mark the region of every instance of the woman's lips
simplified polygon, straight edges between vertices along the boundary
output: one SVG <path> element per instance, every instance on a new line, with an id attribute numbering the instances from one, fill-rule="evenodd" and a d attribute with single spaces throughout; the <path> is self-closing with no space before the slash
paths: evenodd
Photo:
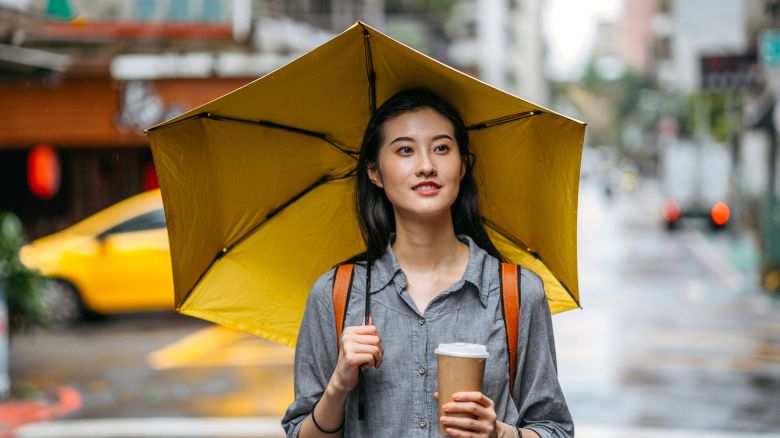
<path id="1" fill-rule="evenodd" d="M 429 182 L 424 182 L 417 185 L 412 188 L 416 193 L 423 195 L 432 195 L 438 193 L 442 187 L 435 183 Z"/>

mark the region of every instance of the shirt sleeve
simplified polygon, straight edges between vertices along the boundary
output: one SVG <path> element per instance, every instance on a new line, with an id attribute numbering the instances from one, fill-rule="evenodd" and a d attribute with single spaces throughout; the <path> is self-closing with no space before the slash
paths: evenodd
<path id="1" fill-rule="evenodd" d="M 288 438 L 293 438 L 297 436 L 304 419 L 309 415 L 315 402 L 322 396 L 335 368 L 338 357 L 338 349 L 336 341 L 335 324 L 332 296 L 332 287 L 335 270 L 331 270 L 320 277 L 311 288 L 297 339 L 294 364 L 294 390 L 295 398 L 282 419 L 282 425 Z"/>
<path id="2" fill-rule="evenodd" d="M 533 272 L 523 269 L 521 273 L 521 306 L 518 341 L 518 367 L 515 379 L 513 395 L 519 415 L 517 426 L 534 430 L 543 438 L 554 437 L 562 438 L 574 436 L 574 425 L 568 408 L 558 381 L 555 347 L 551 316 L 541 279 Z"/>

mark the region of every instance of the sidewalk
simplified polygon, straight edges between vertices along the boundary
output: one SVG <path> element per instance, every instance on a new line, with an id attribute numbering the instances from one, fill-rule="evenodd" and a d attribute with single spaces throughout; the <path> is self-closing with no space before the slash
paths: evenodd
<path id="1" fill-rule="evenodd" d="M 250 437 L 265 438 L 284 438 L 280 423 L 281 419 L 276 417 L 256 417 L 254 418 L 161 418 L 139 419 L 64 420 L 60 421 L 40 423 L 24 426 L 17 431 L 16 438 L 112 438 L 171 437 L 204 438 Z M 667 438 L 775 438 L 777 434 L 758 434 L 720 431 L 619 427 L 581 425 L 576 428 L 577 438 L 653 438 L 663 436 Z"/>

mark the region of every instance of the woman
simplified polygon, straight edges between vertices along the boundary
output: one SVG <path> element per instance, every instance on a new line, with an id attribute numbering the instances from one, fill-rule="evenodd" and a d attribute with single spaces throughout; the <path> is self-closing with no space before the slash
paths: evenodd
<path id="1" fill-rule="evenodd" d="M 288 437 L 387 437 L 438 436 L 439 421 L 444 424 L 450 437 L 573 437 L 573 424 L 557 380 L 553 335 L 549 310 L 540 278 L 524 268 L 521 272 L 521 307 L 516 381 L 510 395 L 505 328 L 501 311 L 498 273 L 501 257 L 482 226 L 466 127 L 456 109 L 432 92 L 414 88 L 395 94 L 373 114 L 363 138 L 356 179 L 357 215 L 368 251 L 356 265 L 340 352 L 337 346 L 332 297 L 334 269 L 319 278 L 310 292 L 297 343 L 295 361 L 295 397 L 282 422 Z M 487 345 L 490 356 L 486 363 L 483 392 L 456 393 L 454 401 L 444 406 L 447 413 L 467 412 L 477 416 L 475 420 L 438 415 L 436 358 L 434 352 L 439 343 L 466 342 Z M 370 284 L 371 322 L 363 324 L 367 284 Z M 358 407 L 363 403 L 365 418 L 358 419 Z M 358 392 L 358 369 L 363 369 Z"/>

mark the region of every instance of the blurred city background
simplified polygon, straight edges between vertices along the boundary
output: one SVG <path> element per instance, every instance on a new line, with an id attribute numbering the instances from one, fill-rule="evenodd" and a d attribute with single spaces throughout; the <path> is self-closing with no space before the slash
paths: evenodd
<path id="1" fill-rule="evenodd" d="M 159 191 L 154 165 L 144 129 L 222 95 L 276 69 L 362 20 L 417 50 L 520 97 L 588 123 L 579 195 L 579 266 L 582 309 L 554 316 L 560 379 L 580 436 L 619 437 L 754 437 L 780 436 L 780 164 L 778 134 L 780 123 L 780 1 L 774 0 L 45 0 L 0 0 L 0 212 L 11 212 L 0 217 L 0 284 L 10 308 L 0 313 L 0 436 L 282 436 L 279 419 L 292 399 L 292 349 L 171 312 L 173 296 L 168 243 Z M 41 305 L 23 299 L 40 284 Z M 24 266 L 37 268 L 49 278 L 42 282 Z"/>

